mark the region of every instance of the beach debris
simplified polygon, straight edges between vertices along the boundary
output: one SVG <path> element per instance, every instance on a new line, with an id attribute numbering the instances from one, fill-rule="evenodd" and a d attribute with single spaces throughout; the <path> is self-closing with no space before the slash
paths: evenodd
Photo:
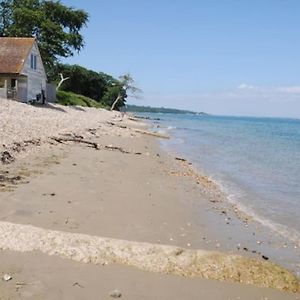
<path id="1" fill-rule="evenodd" d="M 116 126 L 123 129 L 127 129 L 127 126 L 123 125 L 117 125 L 116 123 L 112 122 L 107 122 L 108 125 L 112 126 Z"/>
<path id="2" fill-rule="evenodd" d="M 51 137 L 51 139 L 52 139 L 59 143 L 69 142 L 82 143 L 89 145 L 98 150 L 104 149 L 107 150 L 118 151 L 125 154 L 131 154 L 132 152 L 125 150 L 121 147 L 110 145 L 100 145 L 94 142 L 83 140 L 85 139 L 71 138 L 65 138 Z M 143 153 L 138 152 L 132 153 L 136 155 L 140 155 Z"/>
<path id="3" fill-rule="evenodd" d="M 139 120 L 135 117 L 129 117 L 128 119 L 132 121 L 138 122 Z"/>
<path id="4" fill-rule="evenodd" d="M 15 158 L 9 153 L 11 152 L 5 151 L 3 152 L 2 153 L 0 159 L 3 164 L 9 164 L 15 161 Z"/>
<path id="5" fill-rule="evenodd" d="M 84 286 L 77 282 L 75 282 L 75 284 L 74 282 L 72 286 L 77 286 L 81 288 L 84 288 Z"/>
<path id="6" fill-rule="evenodd" d="M 267 256 L 263 255 L 262 254 L 262 258 L 265 260 L 269 260 L 269 258 Z"/>
<path id="7" fill-rule="evenodd" d="M 66 133 L 68 134 L 62 134 L 67 137 L 69 137 L 67 136 L 79 139 L 84 139 L 84 136 L 76 134 L 77 133 L 68 133 L 70 134 Z"/>
<path id="8" fill-rule="evenodd" d="M 8 176 L 6 175 L 10 173 L 8 172 L 4 172 L 0 173 L 0 186 L 5 186 L 5 182 L 6 183 L 10 184 L 15 185 L 23 179 L 22 177 L 18 175 L 16 176 Z"/>
<path id="9" fill-rule="evenodd" d="M 182 161 L 182 162 L 186 162 L 187 160 L 183 158 L 177 157 L 175 157 L 175 160 Z"/>
<path id="10" fill-rule="evenodd" d="M 120 290 L 116 289 L 114 290 L 109 293 L 110 297 L 115 298 L 121 298 L 122 296 L 122 294 Z"/>
<path id="11" fill-rule="evenodd" d="M 129 154 L 130 154 L 130 152 L 125 150 L 121 147 L 110 145 L 106 145 L 104 146 L 100 146 L 100 148 L 103 148 L 109 150 L 116 150 L 122 153 Z"/>
<path id="12" fill-rule="evenodd" d="M 178 256 L 182 254 L 183 254 L 184 250 L 185 249 L 177 249 L 179 250 L 175 251 L 175 255 Z"/>
<path id="13" fill-rule="evenodd" d="M 8 274 L 4 274 L 2 278 L 2 280 L 7 282 L 8 281 L 12 280 L 12 276 Z"/>
<path id="14" fill-rule="evenodd" d="M 80 138 L 64 138 L 52 137 L 50 138 L 59 143 L 69 142 L 82 143 L 87 144 L 98 150 L 99 150 L 99 145 L 97 143 L 84 140 Z"/>
<path id="15" fill-rule="evenodd" d="M 138 129 L 135 129 L 135 132 L 146 135 L 148 135 L 160 138 L 166 139 L 170 139 L 170 137 L 156 132 L 151 132 Z"/>
<path id="16" fill-rule="evenodd" d="M 56 193 L 52 192 L 53 193 L 44 193 L 43 196 L 47 196 L 48 195 L 52 197 L 56 196 Z"/>
<path id="17" fill-rule="evenodd" d="M 90 128 L 86 130 L 88 131 L 88 132 L 93 135 L 96 135 L 97 129 Z"/>

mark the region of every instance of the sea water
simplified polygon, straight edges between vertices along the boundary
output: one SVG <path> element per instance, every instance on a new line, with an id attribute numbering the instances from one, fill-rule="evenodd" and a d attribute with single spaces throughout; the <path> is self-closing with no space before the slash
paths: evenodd
<path id="1" fill-rule="evenodd" d="M 163 143 L 163 148 L 176 153 L 191 161 L 199 170 L 215 181 L 226 194 L 229 202 L 236 204 L 239 208 L 262 224 L 300 246 L 300 120 L 292 119 L 268 118 L 237 117 L 179 114 L 147 114 L 153 118 L 160 118 L 159 122 L 154 122 L 157 130 L 170 135 L 171 139 Z"/>

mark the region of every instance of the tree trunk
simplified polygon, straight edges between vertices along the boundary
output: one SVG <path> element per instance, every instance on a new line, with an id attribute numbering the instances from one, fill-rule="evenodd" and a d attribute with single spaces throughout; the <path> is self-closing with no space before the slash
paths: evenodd
<path id="1" fill-rule="evenodd" d="M 116 99 L 113 103 L 110 109 L 110 111 L 113 111 L 115 107 L 119 100 L 120 102 L 121 98 L 122 98 L 120 93 L 119 93 Z"/>
<path id="2" fill-rule="evenodd" d="M 71 78 L 69 77 L 64 78 L 63 75 L 64 74 L 59 74 L 61 78 L 61 79 L 56 88 L 56 91 L 58 91 L 63 82 Z"/>

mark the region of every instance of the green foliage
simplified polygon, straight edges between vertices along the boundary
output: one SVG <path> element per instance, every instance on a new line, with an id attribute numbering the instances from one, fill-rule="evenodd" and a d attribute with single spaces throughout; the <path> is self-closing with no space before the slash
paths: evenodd
<path id="1" fill-rule="evenodd" d="M 118 109 L 125 104 L 127 96 L 126 92 L 118 80 L 107 74 L 101 72 L 99 73 L 85 68 L 78 65 L 57 64 L 52 73 L 50 78 L 54 83 L 58 83 L 59 79 L 59 73 L 63 74 L 64 78 L 69 77 L 62 85 L 60 89 L 64 91 L 72 92 L 76 94 L 80 94 L 93 99 L 102 105 L 110 107 L 120 93 L 121 99 L 118 103 L 116 107 Z"/>
<path id="2" fill-rule="evenodd" d="M 125 90 L 123 89 L 118 85 L 114 85 L 109 87 L 108 88 L 102 99 L 102 102 L 106 104 L 107 106 L 111 107 L 118 96 L 120 95 L 120 99 L 116 104 L 114 108 L 116 110 L 120 110 L 120 108 L 124 106 L 126 102 L 127 95 Z"/>
<path id="3" fill-rule="evenodd" d="M 59 74 L 62 73 L 64 77 L 69 77 L 69 79 L 64 82 L 61 88 L 66 91 L 69 91 L 74 93 L 83 95 L 91 98 L 99 102 L 100 102 L 102 98 L 111 84 L 117 81 L 112 77 L 103 73 L 98 73 L 94 71 L 85 68 L 78 65 L 66 65 L 60 64 L 55 67 L 55 71 L 51 79 L 55 82 L 59 79 Z"/>
<path id="4" fill-rule="evenodd" d="M 130 74 L 125 74 L 121 76 L 120 76 L 118 81 L 116 85 L 118 87 L 119 91 L 116 96 L 114 101 L 112 103 L 110 110 L 119 110 L 120 108 L 121 107 L 125 105 L 125 101 L 127 97 L 127 93 L 130 93 L 131 96 L 137 98 L 137 94 L 141 92 L 141 90 L 134 86 L 134 81 Z M 114 91 L 111 92 L 115 92 L 115 89 Z"/>
<path id="5" fill-rule="evenodd" d="M 67 106 L 79 106 L 88 107 L 103 108 L 107 108 L 107 107 L 96 101 L 90 98 L 80 95 L 71 92 L 59 91 L 58 91 L 56 97 L 57 95 L 57 103 Z"/>
<path id="6" fill-rule="evenodd" d="M 88 23 L 88 14 L 82 10 L 77 10 L 63 5 L 60 1 L 40 0 L 4 0 L 0 2 L 0 36 L 35 37 L 38 43 L 47 71 L 51 70 L 59 57 L 67 57 L 72 56 L 74 51 L 80 51 L 84 45 L 83 38 L 79 31 Z"/>

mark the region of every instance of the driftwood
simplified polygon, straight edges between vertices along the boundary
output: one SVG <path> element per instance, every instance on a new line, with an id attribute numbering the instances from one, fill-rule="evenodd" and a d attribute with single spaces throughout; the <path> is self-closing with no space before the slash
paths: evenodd
<path id="1" fill-rule="evenodd" d="M 156 132 L 142 131 L 144 130 L 135 129 L 135 132 L 142 134 L 148 135 L 160 138 L 169 139 L 170 139 L 170 137 L 165 135 L 160 134 Z"/>
<path id="2" fill-rule="evenodd" d="M 137 120 L 136 117 L 129 117 L 128 119 L 132 121 L 139 122 L 138 118 Z"/>
<path id="3" fill-rule="evenodd" d="M 109 150 L 113 150 L 113 151 L 115 150 L 121 152 L 121 153 L 130 154 L 130 152 L 123 149 L 123 148 L 115 146 L 106 145 L 103 147 L 102 145 L 102 148 Z"/>
<path id="4" fill-rule="evenodd" d="M 82 143 L 87 144 L 98 150 L 100 149 L 98 144 L 94 142 L 87 141 L 80 138 L 63 138 L 53 137 L 50 139 L 52 139 L 59 143 L 69 142 Z"/>
<path id="5" fill-rule="evenodd" d="M 120 128 L 125 129 L 128 127 L 124 125 L 117 125 L 116 123 L 112 122 L 107 122 L 107 124 L 112 126 L 116 126 Z"/>
<path id="6" fill-rule="evenodd" d="M 186 162 L 187 160 L 183 158 L 177 157 L 175 157 L 175 160 L 182 161 L 182 162 Z"/>
<path id="7" fill-rule="evenodd" d="M 83 143 L 89 145 L 98 150 L 104 149 L 105 150 L 118 151 L 125 154 L 131 154 L 140 155 L 143 153 L 137 152 L 132 152 L 125 150 L 121 147 L 109 145 L 100 145 L 94 142 L 92 142 L 77 138 L 65 138 L 54 137 L 50 138 L 57 142 L 63 144 L 64 142 L 68 142 Z"/>

